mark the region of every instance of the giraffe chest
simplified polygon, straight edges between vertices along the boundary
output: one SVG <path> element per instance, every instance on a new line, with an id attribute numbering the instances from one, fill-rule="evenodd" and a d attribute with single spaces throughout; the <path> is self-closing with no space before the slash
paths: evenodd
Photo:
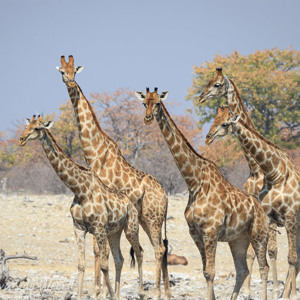
<path id="1" fill-rule="evenodd" d="M 243 199 L 244 201 L 240 199 L 226 195 L 217 199 L 218 200 L 203 196 L 202 197 L 198 197 L 194 200 L 190 201 L 185 211 L 185 217 L 189 227 L 197 231 L 201 235 L 214 234 L 218 241 L 225 241 L 227 242 L 235 239 L 243 233 L 248 230 L 249 226 L 254 214 L 254 210 L 250 208 L 251 204 L 247 199 Z"/>
<path id="2" fill-rule="evenodd" d="M 70 210 L 73 218 L 74 225 L 79 228 L 92 234 L 99 231 L 104 229 L 107 233 L 111 234 L 120 229 L 124 224 L 126 220 L 127 216 L 126 204 L 125 201 L 114 202 L 114 201 L 107 200 L 100 203 L 92 203 L 83 201 L 82 203 L 73 203 Z"/>

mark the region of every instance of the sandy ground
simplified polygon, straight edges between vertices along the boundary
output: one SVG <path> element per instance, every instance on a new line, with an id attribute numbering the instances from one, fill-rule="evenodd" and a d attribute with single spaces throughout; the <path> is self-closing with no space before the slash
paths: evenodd
<path id="1" fill-rule="evenodd" d="M 65 299 L 67 291 L 76 300 L 77 286 L 77 265 L 78 253 L 72 225 L 72 220 L 69 210 L 72 197 L 64 195 L 50 196 L 25 195 L 0 195 L 0 247 L 5 251 L 6 255 L 20 254 L 24 253 L 39 257 L 37 261 L 21 259 L 7 261 L 12 278 L 22 278 L 27 277 L 27 282 L 21 282 L 18 287 L 15 280 L 11 282 L 6 290 L 0 290 L 0 299 Z M 187 225 L 183 215 L 187 201 L 187 196 L 177 195 L 169 197 L 169 208 L 167 225 L 169 242 L 173 248 L 173 253 L 185 256 L 189 262 L 188 266 L 169 266 L 170 279 L 175 285 L 171 288 L 173 299 L 205 299 L 206 289 L 206 283 L 202 271 L 202 264 L 199 253 L 189 234 Z M 215 292 L 217 299 L 229 299 L 234 286 L 235 274 L 231 255 L 227 243 L 219 243 L 217 248 L 216 265 Z M 138 280 L 137 269 L 130 269 L 129 244 L 123 235 L 121 243 L 123 255 L 125 259 L 121 281 L 121 299 L 137 299 L 137 286 Z M 146 235 L 141 228 L 140 233 L 140 242 L 144 249 L 144 284 L 148 300 L 152 296 L 154 288 L 155 262 L 153 249 Z M 92 236 L 87 235 L 86 267 L 83 299 L 91 299 L 93 294 L 93 283 L 94 279 L 92 241 Z M 284 282 L 287 270 L 287 242 L 285 230 L 281 229 L 281 233 L 278 237 L 278 279 Z M 253 299 L 260 299 L 261 283 L 259 277 L 258 266 L 255 261 L 252 285 L 252 293 Z M 110 276 L 113 283 L 114 269 L 112 257 L 110 255 Z M 271 300 L 271 281 L 268 285 L 268 295 Z M 242 287 L 239 299 L 244 299 Z M 280 284 L 281 290 L 284 285 Z M 298 278 L 297 287 L 300 282 Z"/>

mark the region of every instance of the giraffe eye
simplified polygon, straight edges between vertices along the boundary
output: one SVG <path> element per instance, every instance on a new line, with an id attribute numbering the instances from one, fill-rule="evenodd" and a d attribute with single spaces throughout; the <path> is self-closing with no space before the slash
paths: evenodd
<path id="1" fill-rule="evenodd" d="M 227 123 L 225 123 L 221 125 L 223 128 L 227 128 L 229 124 Z"/>
<path id="2" fill-rule="evenodd" d="M 222 85 L 220 83 L 216 83 L 214 86 L 214 87 L 218 88 Z"/>

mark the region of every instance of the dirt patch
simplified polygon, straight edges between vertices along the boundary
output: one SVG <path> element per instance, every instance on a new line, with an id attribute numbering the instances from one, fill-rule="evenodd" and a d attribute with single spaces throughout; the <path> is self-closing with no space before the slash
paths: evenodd
<path id="1" fill-rule="evenodd" d="M 0 195 L 0 246 L 8 255 L 25 253 L 29 255 L 38 257 L 38 261 L 29 261 L 21 259 L 7 261 L 12 278 L 28 279 L 17 285 L 12 281 L 8 289 L 0 290 L 0 299 L 60 299 L 67 298 L 67 293 L 75 299 L 77 291 L 77 265 L 78 253 L 76 241 L 73 232 L 73 226 L 69 208 L 73 197 L 62 195 L 55 196 L 33 195 Z M 172 284 L 171 291 L 174 299 L 205 299 L 206 291 L 206 283 L 202 273 L 202 264 L 199 252 L 189 234 L 188 227 L 184 218 L 184 212 L 187 202 L 187 196 L 177 195 L 169 198 L 169 206 L 167 227 L 169 243 L 173 246 L 173 253 L 185 256 L 189 262 L 187 266 L 169 266 L 170 279 Z M 234 286 L 235 276 L 233 262 L 227 243 L 218 243 L 216 262 L 215 293 L 218 299 L 229 299 Z M 123 235 L 121 242 L 123 255 L 125 260 L 121 280 L 121 299 L 137 299 L 138 281 L 137 269 L 130 269 L 130 257 L 129 252 L 130 246 Z M 144 286 L 149 299 L 154 291 L 155 267 L 154 250 L 145 234 L 141 228 L 140 233 L 140 241 L 144 251 Z M 92 241 L 91 235 L 87 235 L 86 246 L 86 269 L 84 283 L 84 299 L 91 299 L 93 292 L 93 283 L 94 279 Z M 288 266 L 287 261 L 287 242 L 285 230 L 281 229 L 281 233 L 278 237 L 278 279 L 284 282 Z M 252 284 L 252 291 L 253 299 L 259 299 L 261 288 L 257 263 L 255 261 Z M 112 258 L 110 254 L 110 276 L 114 283 L 114 267 Z M 271 282 L 268 291 L 271 300 Z M 280 288 L 284 288 L 281 283 Z"/>

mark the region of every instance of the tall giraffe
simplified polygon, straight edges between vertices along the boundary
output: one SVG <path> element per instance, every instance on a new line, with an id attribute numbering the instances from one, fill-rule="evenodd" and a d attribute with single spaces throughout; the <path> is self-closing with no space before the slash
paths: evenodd
<path id="1" fill-rule="evenodd" d="M 138 99 L 142 101 L 146 109 L 144 121 L 149 126 L 155 117 L 172 154 L 179 170 L 187 185 L 189 192 L 189 200 L 185 212 L 185 217 L 189 227 L 189 232 L 200 252 L 203 264 L 203 272 L 207 282 L 207 299 L 211 300 L 215 299 L 213 284 L 215 273 L 215 257 L 217 241 L 228 242 L 232 253 L 236 270 L 236 282 L 231 299 L 237 299 L 239 291 L 245 279 L 249 273 L 246 261 L 246 255 L 249 244 L 251 243 L 258 258 L 263 288 L 262 299 L 267 299 L 266 283 L 268 274 L 268 266 L 266 260 L 266 254 L 268 234 L 267 217 L 258 201 L 252 196 L 243 192 L 228 182 L 221 174 L 214 163 L 197 153 L 182 134 L 170 116 L 162 101 L 167 98 L 168 92 L 157 93 L 157 88 L 151 93 L 147 87 L 146 95 L 141 92 L 135 92 Z"/>
<path id="2" fill-rule="evenodd" d="M 80 165 L 76 163 L 68 157 L 58 145 L 49 130 L 54 125 L 52 121 L 43 123 L 39 115 L 36 120 L 34 115 L 31 120 L 26 118 L 27 127 L 20 138 L 19 146 L 23 146 L 29 141 L 39 139 L 42 143 L 43 148 L 52 166 L 57 174 L 63 182 L 75 195 L 70 209 L 73 220 L 74 230 L 79 250 L 79 261 L 78 268 L 79 272 L 78 293 L 78 299 L 81 299 L 84 273 L 85 271 L 85 237 L 87 232 L 94 235 L 97 241 L 100 252 L 100 267 L 103 274 L 112 299 L 119 299 L 121 272 L 124 260 L 120 248 L 120 240 L 122 231 L 124 230 L 127 238 L 136 253 L 138 262 L 139 282 L 139 293 L 141 296 L 143 291 L 142 272 L 142 249 L 139 243 L 138 232 L 138 213 L 135 207 L 129 200 L 125 193 L 118 193 L 110 189 L 104 184 L 93 170 Z M 106 250 L 107 239 L 108 239 L 115 263 L 116 274 L 115 281 L 115 294 L 110 283 L 108 269 L 108 260 L 105 254 Z"/>
<path id="3" fill-rule="evenodd" d="M 156 178 L 137 169 L 130 165 L 123 156 L 117 144 L 101 129 L 91 105 L 84 95 L 81 89 L 75 80 L 75 74 L 81 71 L 83 67 L 74 67 L 74 58 L 70 54 L 68 64 L 63 55 L 61 58 L 61 67 L 56 67 L 62 75 L 63 82 L 65 83 L 74 109 L 83 150 L 87 163 L 107 186 L 118 191 L 124 191 L 138 211 L 139 217 L 139 223 L 147 234 L 155 250 L 156 266 L 156 286 L 154 294 L 154 300 L 159 298 L 161 291 L 160 277 L 162 272 L 164 281 L 165 293 L 165 300 L 171 297 L 166 257 L 166 248 L 163 243 L 161 231 L 163 223 L 166 217 L 168 200 L 166 193 Z"/>
<path id="4" fill-rule="evenodd" d="M 237 88 L 232 79 L 223 74 L 222 68 L 217 68 L 215 76 L 207 83 L 199 97 L 199 103 L 202 104 L 211 99 L 224 97 L 227 101 L 232 113 L 240 115 L 241 120 L 254 130 L 256 129 L 249 115 L 246 110 Z M 258 196 L 263 184 L 264 174 L 257 163 L 255 161 L 249 154 L 245 153 L 245 157 L 249 165 L 250 173 L 249 177 L 244 185 L 244 190 L 249 193 Z M 268 252 L 270 259 L 270 264 L 273 281 L 273 298 L 277 298 L 279 295 L 279 286 L 277 274 L 277 248 L 276 229 L 277 227 L 275 223 L 271 223 L 269 233 Z M 250 283 L 253 263 L 255 257 L 253 249 L 250 247 L 247 254 L 248 265 L 250 273 L 245 282 L 245 294 L 250 295 Z"/>
<path id="5" fill-rule="evenodd" d="M 271 220 L 281 226 L 285 226 L 287 234 L 289 247 L 288 256 L 289 270 L 283 293 L 283 298 L 288 298 L 290 294 L 290 287 L 292 299 L 297 299 L 296 292 L 296 277 L 300 268 L 300 173 L 296 168 L 285 151 L 266 139 L 256 131 L 249 127 L 246 123 L 241 120 L 239 115 L 230 114 L 230 107 L 221 107 L 218 111 L 218 115 L 211 127 L 206 139 L 206 143 L 209 144 L 215 139 L 232 133 L 238 139 L 243 151 L 250 155 L 256 162 L 264 173 L 264 185 L 258 196 L 265 211 Z"/>

